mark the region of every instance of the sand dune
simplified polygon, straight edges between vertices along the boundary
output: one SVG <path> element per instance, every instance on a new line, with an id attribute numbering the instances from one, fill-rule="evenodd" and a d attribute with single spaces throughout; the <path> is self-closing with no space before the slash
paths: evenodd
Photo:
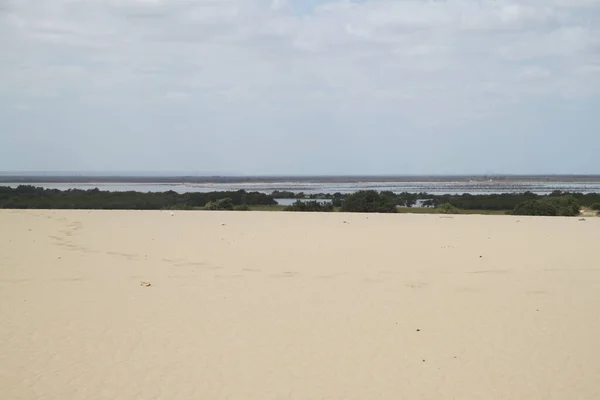
<path id="1" fill-rule="evenodd" d="M 2 399 L 258 399 L 600 399 L 600 218 L 540 218 L 491 216 L 378 215 L 258 213 L 178 212 L 28 211 L 0 210 L 0 389 Z"/>

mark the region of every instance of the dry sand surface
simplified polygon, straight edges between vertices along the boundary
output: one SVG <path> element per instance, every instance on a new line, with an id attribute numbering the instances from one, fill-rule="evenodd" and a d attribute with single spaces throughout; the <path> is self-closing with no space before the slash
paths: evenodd
<path id="1" fill-rule="evenodd" d="M 246 400 L 291 399 L 600 399 L 600 219 L 481 216 L 304 214 L 245 212 L 163 212 L 13 211 L 0 211 L 0 390 L 2 399 L 220 399 Z"/>

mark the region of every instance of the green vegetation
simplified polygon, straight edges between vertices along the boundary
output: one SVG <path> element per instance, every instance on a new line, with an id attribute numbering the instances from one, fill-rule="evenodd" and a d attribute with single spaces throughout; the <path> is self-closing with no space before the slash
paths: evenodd
<path id="1" fill-rule="evenodd" d="M 97 189 L 85 190 L 58 190 L 22 185 L 16 188 L 0 187 L 0 208 L 31 209 L 127 209 L 150 210 L 156 209 L 225 210 L 245 211 L 249 210 L 272 211 L 329 212 L 339 210 L 346 212 L 385 213 L 407 212 L 444 214 L 496 214 L 574 216 L 578 215 L 581 207 L 587 207 L 600 212 L 600 193 L 585 194 L 556 191 L 544 196 L 529 192 L 521 193 L 475 195 L 468 194 L 456 195 L 432 195 L 425 193 L 395 193 L 388 191 L 363 190 L 352 194 L 310 194 L 276 191 L 270 195 L 258 192 L 237 191 L 181 194 L 171 191 L 158 193 L 122 192 L 101 191 Z M 275 198 L 292 198 L 297 200 L 293 205 L 286 207 L 277 204 Z M 412 208 L 420 201 L 423 207 Z M 323 202 L 314 199 L 327 199 L 331 201 Z"/>
<path id="2" fill-rule="evenodd" d="M 199 193 L 188 193 L 179 195 L 182 201 L 187 201 L 191 207 L 204 207 L 209 203 L 229 198 L 234 206 L 239 205 L 246 205 L 250 206 L 255 205 L 260 205 L 264 206 L 271 205 L 277 205 L 277 203 L 273 197 L 263 193 L 257 192 L 248 192 L 244 190 L 240 190 L 236 191 L 219 192 Z"/>
<path id="3" fill-rule="evenodd" d="M 293 204 L 285 208 L 285 211 L 313 212 L 331 212 L 335 210 L 332 204 L 327 202 L 309 201 L 302 201 L 298 200 Z"/>
<path id="4" fill-rule="evenodd" d="M 450 214 L 475 215 L 511 215 L 513 210 L 467 210 L 455 209 Z M 440 208 L 422 208 L 416 207 L 410 208 L 402 207 L 398 207 L 397 210 L 398 213 L 407 214 L 448 214 L 448 213 Z"/>
<path id="5" fill-rule="evenodd" d="M 390 192 L 383 192 L 379 193 L 373 190 L 362 190 L 347 196 L 342 204 L 341 210 L 345 212 L 381 213 L 393 213 L 397 212 L 396 208 L 397 204 L 396 198 L 393 194 L 389 195 Z"/>
<path id="6" fill-rule="evenodd" d="M 247 192 L 243 190 L 232 192 L 189 193 L 179 194 L 173 191 L 154 193 L 143 193 L 131 191 L 123 192 L 117 192 L 101 191 L 97 189 L 85 190 L 79 190 L 75 189 L 62 191 L 54 189 L 46 189 L 38 187 L 22 185 L 16 188 L 0 187 L 0 208 L 29 209 L 126 209 L 147 210 L 170 209 L 203 209 L 206 205 L 210 209 L 233 209 L 237 206 L 272 206 L 277 204 L 275 200 L 267 194 L 256 192 Z"/>
<path id="7" fill-rule="evenodd" d="M 594 193 L 584 194 L 580 193 L 564 192 L 558 190 L 553 192 L 546 197 L 559 197 L 570 196 L 574 197 L 578 204 L 584 207 L 589 207 L 596 203 L 600 203 L 600 193 Z"/>
<path id="8" fill-rule="evenodd" d="M 271 197 L 282 199 L 290 199 L 305 198 L 305 197 L 304 193 L 296 193 L 288 191 L 282 191 L 276 190 L 271 193 Z"/>
<path id="9" fill-rule="evenodd" d="M 459 209 L 453 205 L 449 203 L 444 203 L 439 206 L 440 213 L 451 214 L 453 214 L 458 213 Z"/>
<path id="10" fill-rule="evenodd" d="M 271 212 L 276 211 L 284 211 L 287 207 L 283 205 L 274 205 L 262 206 L 258 205 L 260 206 L 249 206 L 249 210 L 252 211 L 267 211 Z"/>
<path id="11" fill-rule="evenodd" d="M 440 204 L 448 203 L 461 210 L 481 210 L 512 211 L 519 205 L 530 200 L 538 200 L 546 198 L 573 196 L 579 205 L 587 207 L 600 200 L 600 193 L 585 194 L 556 191 L 546 196 L 542 195 L 538 195 L 531 192 L 519 193 L 491 194 L 474 195 L 470 194 L 454 195 L 431 195 L 423 193 L 419 194 L 419 199 L 426 199 L 423 203 L 423 207 L 439 207 Z"/>
<path id="12" fill-rule="evenodd" d="M 540 199 L 530 200 L 524 202 L 518 205 L 513 212 L 514 215 L 554 216 L 576 216 L 580 214 L 580 206 L 573 196 L 561 196 L 559 197 L 548 197 Z"/>
<path id="13" fill-rule="evenodd" d="M 431 196 L 425 197 L 430 199 L 434 206 L 442 204 L 449 204 L 456 208 L 466 210 L 513 210 L 519 204 L 525 201 L 538 197 L 534 193 L 527 192 L 520 194 L 493 194 L 473 195 L 469 194 L 455 195 L 445 195 Z"/>
<path id="14" fill-rule="evenodd" d="M 206 204 L 204 207 L 205 210 L 233 210 L 234 206 L 233 202 L 231 198 L 224 198 L 216 201 L 212 201 Z"/>

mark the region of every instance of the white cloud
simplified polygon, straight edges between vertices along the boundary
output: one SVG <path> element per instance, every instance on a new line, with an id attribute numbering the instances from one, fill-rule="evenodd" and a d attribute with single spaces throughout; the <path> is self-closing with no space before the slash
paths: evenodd
<path id="1" fill-rule="evenodd" d="M 110 1 L 25 0 L 13 3 L 3 20 L 3 36 L 13 60 L 18 57 L 30 72 L 23 77 L 32 83 L 59 86 L 68 84 L 70 71 L 77 75 L 85 67 L 90 77 L 101 75 L 127 86 L 123 79 L 147 67 L 163 71 L 158 78 L 168 85 L 178 83 L 204 89 L 226 86 L 245 87 L 267 93 L 274 89 L 296 87 L 301 93 L 290 91 L 289 96 L 300 98 L 314 90 L 334 96 L 337 90 L 363 95 L 365 91 L 404 89 L 420 97 L 423 84 L 440 80 L 449 89 L 492 79 L 500 81 L 508 79 L 521 69 L 520 60 L 530 64 L 539 60 L 540 68 L 593 63 L 600 43 L 598 25 L 591 24 L 590 16 L 578 18 L 574 14 L 584 11 L 576 5 L 568 7 L 565 2 L 532 1 L 526 6 L 517 1 L 450 0 L 446 1 L 369 1 L 361 3 L 341 1 L 327 3 L 317 8 L 312 16 L 302 17 L 293 15 L 285 1 L 266 2 L 243 0 L 196 1 L 186 0 L 132 0 Z M 43 69 L 63 68 L 64 80 L 47 81 Z M 576 79 L 575 70 L 566 68 L 562 73 Z M 14 67 L 5 65 L 9 73 L 15 74 Z M 505 90 L 523 90 L 515 87 L 504 87 Z M 45 82 L 36 82 L 40 73 Z M 598 2 L 582 2 L 589 7 Z"/>
<path id="2" fill-rule="evenodd" d="M 530 80 L 547 79 L 551 77 L 551 72 L 544 68 L 536 66 L 531 67 L 524 67 L 521 72 L 520 77 L 526 80 Z"/>
<path id="3" fill-rule="evenodd" d="M 393 115 L 417 129 L 435 126 L 455 126 L 511 112 L 516 104 L 543 99 L 584 98 L 600 95 L 600 1 L 594 0 L 406 0 L 324 1 L 310 13 L 296 13 L 294 1 L 272 0 L 4 0 L 0 13 L 0 96 L 20 104 L 30 104 L 29 99 L 54 98 L 75 109 L 79 104 L 154 107 L 162 104 L 224 116 L 239 112 L 271 114 L 284 125 L 286 117 L 304 109 L 308 118 L 323 112 L 342 117 Z"/>

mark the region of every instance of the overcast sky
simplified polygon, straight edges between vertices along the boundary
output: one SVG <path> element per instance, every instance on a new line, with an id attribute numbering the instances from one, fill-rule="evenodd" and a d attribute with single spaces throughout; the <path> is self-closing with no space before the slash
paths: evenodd
<path id="1" fill-rule="evenodd" d="M 600 0 L 192 0 L 0 0 L 0 171 L 146 171 L 237 174 L 399 174 L 600 173 Z"/>

